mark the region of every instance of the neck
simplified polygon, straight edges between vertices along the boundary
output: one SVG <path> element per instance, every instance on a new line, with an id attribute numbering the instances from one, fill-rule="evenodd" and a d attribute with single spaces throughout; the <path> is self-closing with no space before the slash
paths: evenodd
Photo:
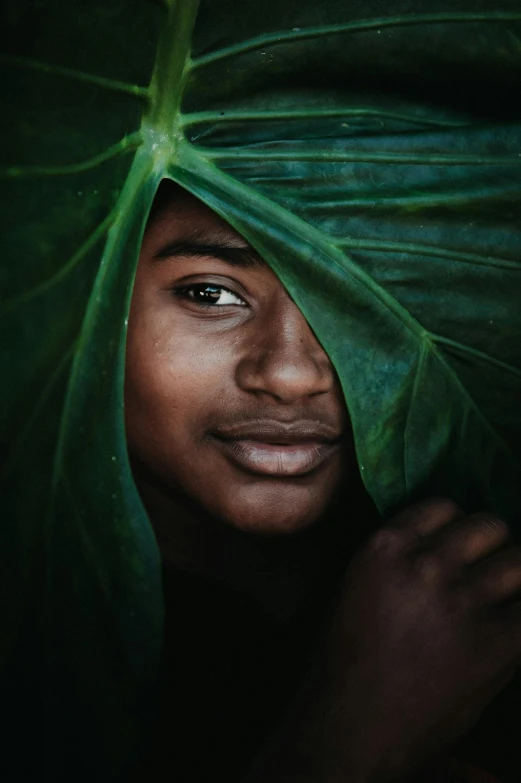
<path id="1" fill-rule="evenodd" d="M 175 496 L 152 481 L 141 468 L 133 465 L 134 478 L 154 530 L 161 553 L 165 571 L 183 570 L 249 594 L 261 609 L 277 622 L 284 623 L 304 611 L 339 578 L 356 547 L 377 525 L 378 513 L 360 484 L 350 495 L 349 502 L 339 496 L 326 514 L 308 530 L 284 536 L 262 536 L 238 530 L 210 515 L 181 493 Z"/>

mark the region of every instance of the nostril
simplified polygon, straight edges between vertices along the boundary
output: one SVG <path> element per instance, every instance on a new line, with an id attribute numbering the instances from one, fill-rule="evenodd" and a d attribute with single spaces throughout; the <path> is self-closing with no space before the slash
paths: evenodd
<path id="1" fill-rule="evenodd" d="M 306 397 L 326 393 L 335 387 L 335 375 L 328 363 L 318 362 L 314 356 L 301 352 L 278 352 L 274 350 L 245 358 L 237 367 L 237 383 L 243 390 L 271 395 L 281 401 L 290 402 Z"/>
<path id="2" fill-rule="evenodd" d="M 335 388 L 336 378 L 334 369 L 327 355 L 301 312 L 284 290 L 265 313 L 258 327 L 258 339 L 244 346 L 244 353 L 237 367 L 237 384 L 246 391 L 268 394 L 282 402 L 292 402 L 299 399 L 329 392 Z"/>

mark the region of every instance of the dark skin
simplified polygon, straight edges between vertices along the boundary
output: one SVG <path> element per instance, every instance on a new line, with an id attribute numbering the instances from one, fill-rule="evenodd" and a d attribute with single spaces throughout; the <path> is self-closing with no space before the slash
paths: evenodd
<path id="1" fill-rule="evenodd" d="M 199 505 L 238 530 L 267 534 L 289 534 L 312 525 L 322 514 L 341 476 L 356 469 L 341 388 L 328 358 L 299 311 L 268 266 L 250 250 L 246 242 L 197 200 L 187 198 L 163 209 L 145 236 L 137 275 L 129 325 L 126 408 L 129 446 L 161 481 L 167 493 L 180 487 Z M 281 445 L 269 450 L 268 443 Z"/>
<path id="2" fill-rule="evenodd" d="M 196 199 L 174 191 L 148 227 L 142 246 L 129 321 L 125 399 L 128 443 L 137 484 L 152 520 L 165 564 L 220 579 L 253 592 L 264 606 L 281 618 L 296 610 L 320 577 L 334 531 L 325 521 L 326 511 L 338 497 L 340 478 L 353 506 L 354 495 L 366 516 L 369 503 L 361 487 L 348 418 L 337 374 L 304 318 L 269 267 L 249 248 L 245 240 Z M 230 446 L 246 451 L 235 456 Z"/>
<path id="3" fill-rule="evenodd" d="M 503 522 L 486 513 L 467 516 L 449 499 L 435 498 L 410 507 L 372 532 L 378 517 L 361 487 L 347 413 L 336 373 L 310 327 L 277 278 L 236 232 L 196 199 L 172 188 L 149 222 L 140 257 L 129 322 L 125 398 L 128 443 L 136 482 L 151 519 L 166 567 L 186 569 L 246 590 L 281 624 L 293 615 L 325 579 L 330 563 L 343 572 L 305 679 L 284 720 L 274 727 L 271 743 L 260 751 L 244 783 L 268 780 L 278 783 L 368 783 L 410 779 L 467 733 L 493 698 L 512 678 L 521 660 L 521 559 Z M 349 531 L 354 542 L 360 529 L 365 540 L 353 557 L 335 558 L 334 551 L 349 552 Z"/>

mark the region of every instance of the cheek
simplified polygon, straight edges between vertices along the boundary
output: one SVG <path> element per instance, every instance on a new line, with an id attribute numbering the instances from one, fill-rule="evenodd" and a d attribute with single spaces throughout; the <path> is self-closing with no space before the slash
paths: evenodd
<path id="1" fill-rule="evenodd" d="M 234 357 L 210 336 L 202 339 L 195 329 L 191 330 L 165 317 L 142 318 L 137 314 L 131 320 L 127 342 L 125 385 L 125 407 L 129 444 L 134 447 L 153 441 L 162 451 L 171 449 L 180 437 L 182 444 L 186 449 L 188 433 L 199 433 L 203 420 L 219 397 L 230 393 L 234 376 Z"/>

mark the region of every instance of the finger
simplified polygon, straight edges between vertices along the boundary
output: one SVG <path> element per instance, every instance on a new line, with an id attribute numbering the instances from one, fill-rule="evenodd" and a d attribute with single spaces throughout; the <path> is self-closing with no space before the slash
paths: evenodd
<path id="1" fill-rule="evenodd" d="M 460 565 L 470 565 L 495 552 L 509 540 L 510 532 L 507 524 L 490 513 L 479 512 L 461 519 L 449 527 L 445 527 L 437 533 L 432 542 L 432 547 L 437 550 L 443 560 L 452 561 Z"/>
<path id="2" fill-rule="evenodd" d="M 389 523 L 393 526 L 400 529 L 408 529 L 421 537 L 430 535 L 463 516 L 463 512 L 456 503 L 448 498 L 440 497 L 433 497 L 411 505 L 395 516 Z"/>
<path id="3" fill-rule="evenodd" d="M 521 592 L 521 549 L 517 547 L 509 547 L 486 559 L 471 568 L 468 572 L 468 585 L 480 603 L 485 604 L 499 603 L 514 597 Z"/>

